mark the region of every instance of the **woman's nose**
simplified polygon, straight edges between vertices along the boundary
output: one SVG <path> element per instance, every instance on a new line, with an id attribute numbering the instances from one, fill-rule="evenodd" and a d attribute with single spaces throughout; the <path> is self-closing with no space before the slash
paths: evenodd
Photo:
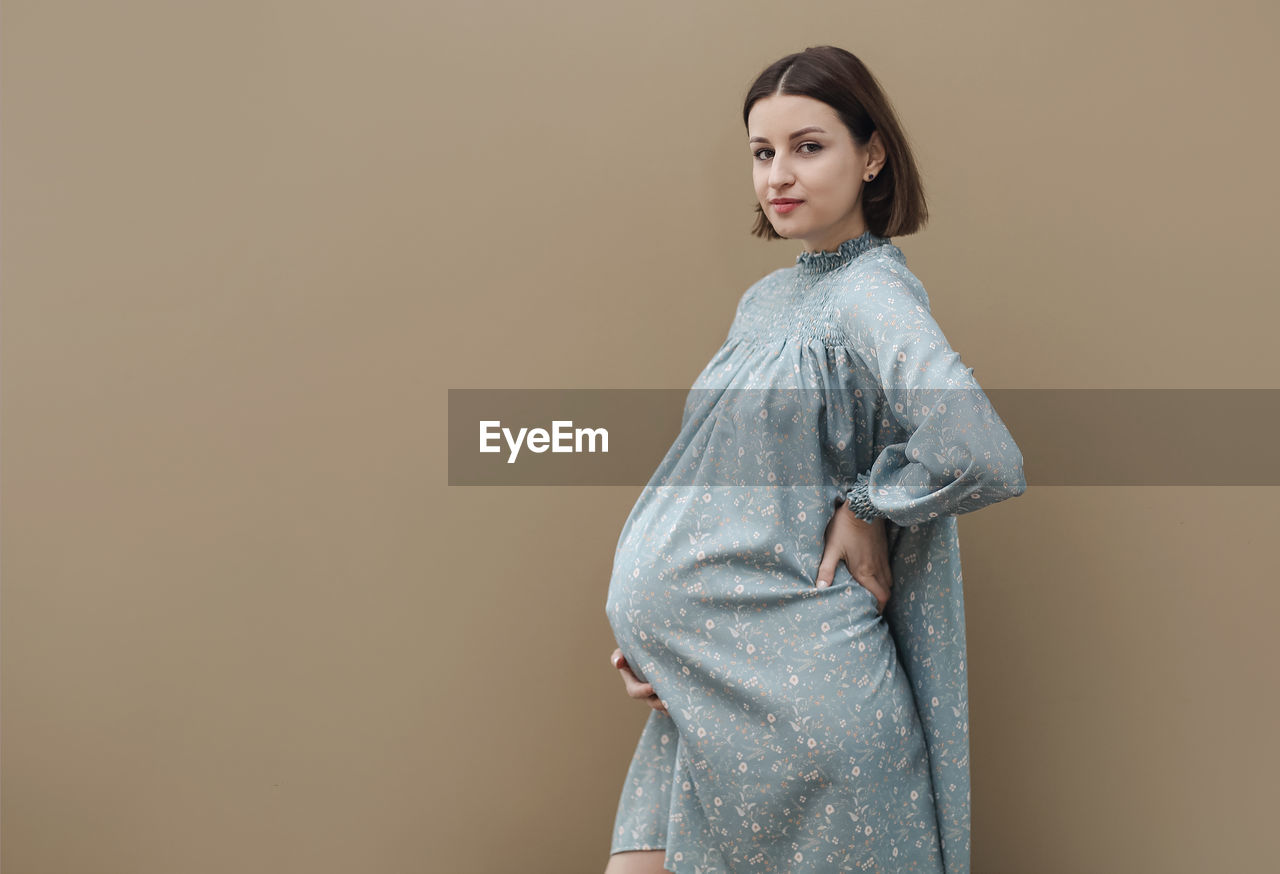
<path id="1" fill-rule="evenodd" d="M 793 181 L 792 174 L 788 163 L 775 156 L 770 168 L 769 179 L 769 183 L 775 190 Z"/>

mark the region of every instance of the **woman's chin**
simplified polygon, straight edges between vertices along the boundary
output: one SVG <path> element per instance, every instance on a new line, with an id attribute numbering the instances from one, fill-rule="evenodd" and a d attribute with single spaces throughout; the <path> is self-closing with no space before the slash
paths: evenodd
<path id="1" fill-rule="evenodd" d="M 780 236 L 789 239 L 796 239 L 803 238 L 809 229 L 806 225 L 795 221 L 789 220 L 785 217 L 778 217 L 771 221 L 774 231 Z"/>

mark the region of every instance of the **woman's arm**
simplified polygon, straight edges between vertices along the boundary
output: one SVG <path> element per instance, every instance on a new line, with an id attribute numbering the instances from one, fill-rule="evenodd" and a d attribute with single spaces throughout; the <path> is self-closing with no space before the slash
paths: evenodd
<path id="1" fill-rule="evenodd" d="M 927 294 L 914 275 L 888 267 L 874 280 L 858 286 L 850 297 L 853 331 L 864 348 L 868 365 L 877 373 L 886 402 L 880 424 L 907 434 L 907 439 L 887 445 L 867 470 L 846 491 L 847 507 L 864 520 L 882 517 L 904 526 L 947 515 L 959 515 L 1021 494 L 1026 490 L 1022 453 L 976 380 L 930 313 Z"/>

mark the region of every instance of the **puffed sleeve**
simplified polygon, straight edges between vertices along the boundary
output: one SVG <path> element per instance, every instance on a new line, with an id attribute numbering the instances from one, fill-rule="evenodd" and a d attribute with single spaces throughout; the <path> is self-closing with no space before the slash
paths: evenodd
<path id="1" fill-rule="evenodd" d="M 900 439 L 884 446 L 869 471 L 861 472 L 845 492 L 847 507 L 866 520 L 881 517 L 905 526 L 948 515 L 963 514 L 1024 493 L 1026 488 L 1021 451 L 968 367 L 950 345 L 930 311 L 927 294 L 914 276 L 888 267 L 852 289 L 850 327 L 871 369 L 877 373 L 884 396 L 884 425 Z"/>

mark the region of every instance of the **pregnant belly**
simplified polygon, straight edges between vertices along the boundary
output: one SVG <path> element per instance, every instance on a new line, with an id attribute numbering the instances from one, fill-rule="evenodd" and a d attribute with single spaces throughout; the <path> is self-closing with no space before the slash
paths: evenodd
<path id="1" fill-rule="evenodd" d="M 610 583 L 605 609 L 617 643 L 640 680 L 653 683 L 660 695 L 663 683 L 703 671 L 709 680 L 725 679 L 730 670 L 745 677 L 760 673 L 758 669 L 779 659 L 797 672 L 796 684 L 816 682 L 832 668 L 844 677 L 855 661 L 866 678 L 891 672 L 897 660 L 894 644 L 872 593 L 851 577 L 843 563 L 838 565 L 831 587 L 818 588 L 809 576 L 761 556 L 742 553 L 684 564 L 647 560 L 619 561 Z M 812 555 L 811 564 L 816 569 L 820 555 Z M 619 552 L 621 560 L 631 555 Z"/>
<path id="2" fill-rule="evenodd" d="M 818 660 L 848 661 L 848 646 L 863 654 L 870 653 L 884 665 L 894 660 L 893 642 L 883 619 L 877 614 L 875 597 L 851 577 L 843 562 L 839 564 L 831 587 L 815 587 L 827 524 L 834 509 L 829 493 L 820 487 L 647 489 L 630 514 L 620 537 L 609 584 L 606 611 L 618 645 L 640 679 L 656 683 L 663 671 L 682 670 L 692 662 L 757 662 L 763 658 L 795 654 Z"/>
<path id="3" fill-rule="evenodd" d="M 877 612 L 876 598 L 840 566 L 832 586 L 819 589 L 809 584 L 786 585 L 735 566 L 717 566 L 688 571 L 672 583 L 638 578 L 612 586 L 608 612 L 618 645 L 641 680 L 651 683 L 689 745 L 690 759 L 728 761 L 768 743 L 804 744 L 804 761 L 828 774 L 856 765 L 870 774 L 904 761 L 925 782 L 923 739 L 908 680 L 886 622 Z"/>

